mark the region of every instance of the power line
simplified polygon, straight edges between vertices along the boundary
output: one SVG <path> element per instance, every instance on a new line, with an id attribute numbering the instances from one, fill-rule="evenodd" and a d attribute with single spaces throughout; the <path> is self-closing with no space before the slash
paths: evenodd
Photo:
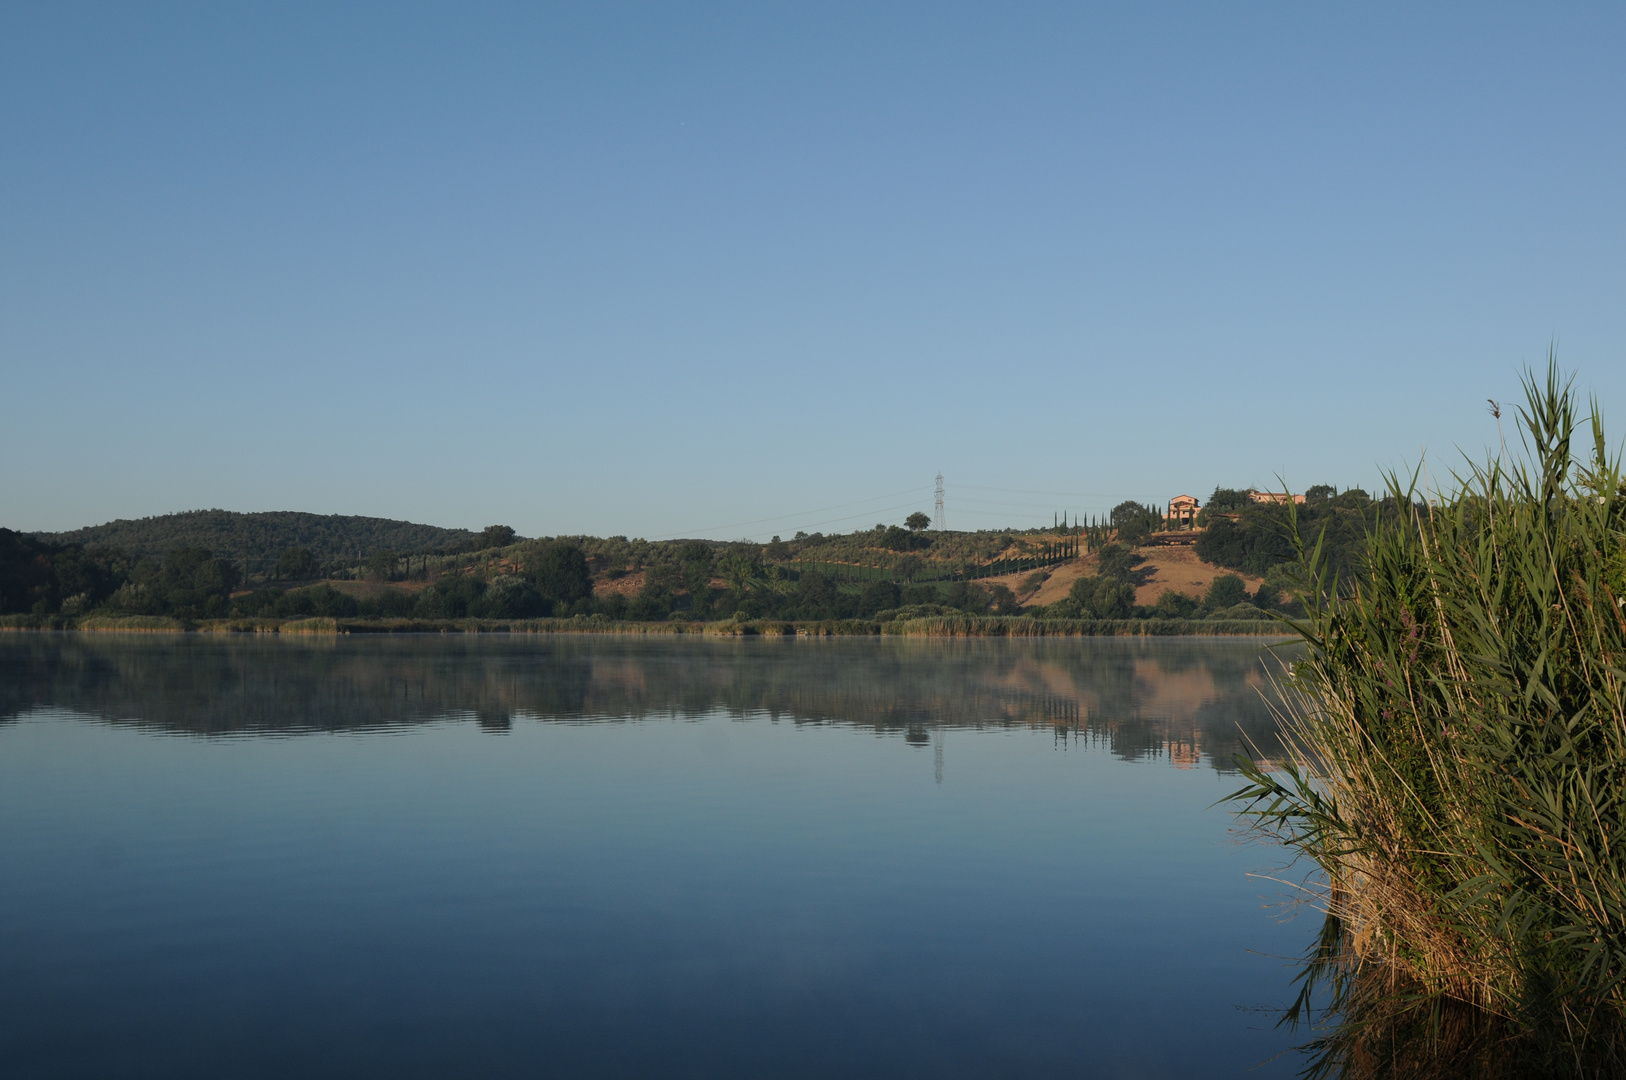
<path id="1" fill-rule="evenodd" d="M 923 488 L 913 487 L 869 498 L 802 511 L 699 529 L 679 531 L 650 538 L 656 540 L 701 536 L 749 526 L 780 523 L 809 531 L 875 514 L 883 514 L 910 507 L 909 503 L 866 509 L 855 513 L 813 522 L 797 522 L 802 518 L 924 492 Z M 961 496 L 962 513 L 985 517 L 1009 516 L 1006 510 L 1028 510 L 1057 509 L 1052 503 L 1014 502 L 975 496 Z M 1072 499 L 1117 498 L 1118 494 L 1044 491 L 966 484 L 962 488 L 1008 495 L 1040 495 Z M 935 478 L 934 501 L 934 529 L 946 531 L 944 476 L 940 473 Z"/>
<path id="2" fill-rule="evenodd" d="M 983 499 L 972 497 L 959 499 L 957 505 L 964 503 L 985 506 L 1006 507 L 1020 509 L 1058 509 L 1053 503 L 1022 503 Z"/>
<path id="3" fill-rule="evenodd" d="M 989 517 L 1000 517 L 1004 518 L 1008 521 L 1012 516 L 1010 512 L 1003 510 L 972 508 L 962 508 L 956 512 L 971 515 Z"/>
<path id="4" fill-rule="evenodd" d="M 659 540 L 710 533 L 751 525 L 785 521 L 800 517 L 876 502 L 922 491 L 919 486 L 866 499 L 821 508 L 701 529 L 676 532 L 652 538 Z M 899 507 L 890 507 L 866 511 L 852 516 L 861 517 L 871 513 L 883 513 Z"/>
<path id="5" fill-rule="evenodd" d="M 1045 495 L 1070 498 L 1130 498 L 1135 496 L 1124 493 L 1102 493 L 1066 492 L 1026 489 L 1015 489 L 1000 487 L 966 484 L 962 484 L 961 487 L 973 490 L 990 491 L 1003 494 L 1030 495 Z"/>
<path id="6" fill-rule="evenodd" d="M 834 519 L 827 519 L 823 521 L 804 524 L 798 527 L 805 529 L 815 529 L 825 525 L 835 524 L 869 516 L 871 514 L 882 514 L 897 510 L 904 509 L 918 504 L 910 503 L 905 503 L 894 506 L 868 510 Z"/>

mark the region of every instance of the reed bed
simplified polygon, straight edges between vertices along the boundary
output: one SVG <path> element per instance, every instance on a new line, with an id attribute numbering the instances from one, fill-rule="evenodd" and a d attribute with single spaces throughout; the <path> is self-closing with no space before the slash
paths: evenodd
<path id="1" fill-rule="evenodd" d="M 120 616 L 102 615 L 90 615 L 73 621 L 73 629 L 102 632 L 144 633 L 180 633 L 189 629 L 189 624 L 184 621 L 164 616 L 124 615 Z"/>
<path id="2" fill-rule="evenodd" d="M 1597 407 L 1580 419 L 1575 393 L 1550 360 L 1544 381 L 1528 375 L 1518 418 L 1525 452 L 1466 469 L 1443 493 L 1391 478 L 1389 497 L 1373 522 L 1365 563 L 1353 581 L 1331 581 L 1319 550 L 1300 543 L 1305 618 L 1292 626 L 1308 647 L 1285 679 L 1284 755 L 1273 762 L 1241 763 L 1250 785 L 1236 795 L 1249 825 L 1320 868 L 1308 885 L 1326 920 L 1302 971 L 1301 994 L 1285 1019 L 1314 1026 L 1307 1076 L 1402 1077 L 1620 1076 L 1626 1073 L 1626 834 L 1621 833 L 1626 807 L 1626 512 L 1619 457 L 1610 457 Z M 1571 442 L 1588 427 L 1592 444 L 1578 461 Z"/>
<path id="3" fill-rule="evenodd" d="M 1285 637 L 1291 634 L 1287 626 L 1273 619 L 1224 620 L 1210 619 L 1041 619 L 1019 616 L 944 615 L 898 620 L 882 624 L 881 632 L 888 635 L 971 637 L 1181 636 L 1256 636 Z"/>
<path id="4" fill-rule="evenodd" d="M 245 621 L 241 625 L 231 628 L 236 632 L 251 632 L 255 633 L 274 632 L 282 634 L 335 634 L 344 632 L 338 620 L 330 617 L 314 617 L 302 619 L 296 619 L 283 622 L 273 630 L 269 628 L 264 620 Z"/>

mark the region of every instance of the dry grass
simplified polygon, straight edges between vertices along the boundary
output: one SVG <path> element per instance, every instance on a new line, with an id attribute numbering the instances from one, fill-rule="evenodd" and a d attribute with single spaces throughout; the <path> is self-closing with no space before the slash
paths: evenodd
<path id="1" fill-rule="evenodd" d="M 1197 558 L 1190 546 L 1147 546 L 1136 551 L 1145 559 L 1137 569 L 1144 570 L 1146 580 L 1137 587 L 1135 604 L 1151 606 L 1167 591 L 1179 592 L 1200 599 L 1216 577 L 1233 573 L 1243 578 L 1250 592 L 1256 591 L 1263 579 L 1203 562 Z M 1025 606 L 1048 605 L 1066 597 L 1076 579 L 1096 574 L 1096 556 L 1092 553 L 1049 569 L 1048 575 L 1038 589 L 1024 592 L 1032 571 L 979 580 L 981 585 L 1004 584 L 1013 591 Z"/>

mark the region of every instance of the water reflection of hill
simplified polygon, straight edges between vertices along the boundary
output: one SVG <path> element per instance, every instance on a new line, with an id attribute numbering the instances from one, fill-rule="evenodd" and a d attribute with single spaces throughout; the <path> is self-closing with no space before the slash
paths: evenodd
<path id="1" fill-rule="evenodd" d="M 716 712 L 865 727 L 925 744 L 937 727 L 1041 727 L 1103 741 L 1122 758 L 1168 757 L 1174 764 L 1227 768 L 1245 733 L 1268 751 L 1274 724 L 1261 694 L 1268 681 L 1258 641 L 1155 639 L 750 641 L 597 637 L 517 638 L 454 635 L 418 638 L 288 640 L 24 635 L 0 643 L 0 721 L 53 705 L 104 719 L 196 735 L 243 735 L 347 730 L 463 717 L 500 732 L 518 717 L 548 720 L 619 720 Z"/>

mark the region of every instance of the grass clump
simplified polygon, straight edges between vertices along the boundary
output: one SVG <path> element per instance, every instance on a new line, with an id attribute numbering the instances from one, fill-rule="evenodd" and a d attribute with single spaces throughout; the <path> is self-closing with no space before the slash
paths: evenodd
<path id="1" fill-rule="evenodd" d="M 318 617 L 283 621 L 276 631 L 283 634 L 336 634 L 345 632 L 337 620 L 332 618 Z"/>
<path id="2" fill-rule="evenodd" d="M 1307 1076 L 1620 1076 L 1626 1071 L 1626 622 L 1626 501 L 1618 458 L 1609 455 L 1598 409 L 1579 419 L 1575 393 L 1550 360 L 1545 380 L 1526 377 L 1526 404 L 1518 410 L 1526 454 L 1468 469 L 1449 491 L 1418 499 L 1418 485 L 1392 478 L 1390 496 L 1375 512 L 1363 565 L 1348 581 L 1333 581 L 1321 551 L 1300 541 L 1304 618 L 1293 625 L 1309 648 L 1288 677 L 1284 759 L 1244 765 L 1243 812 L 1260 832 L 1319 864 L 1325 925 L 1301 975 L 1302 992 L 1286 1019 L 1305 1022 L 1313 1002 L 1326 1002 Z M 1571 443 L 1586 426 L 1592 438 L 1583 461 Z"/>

